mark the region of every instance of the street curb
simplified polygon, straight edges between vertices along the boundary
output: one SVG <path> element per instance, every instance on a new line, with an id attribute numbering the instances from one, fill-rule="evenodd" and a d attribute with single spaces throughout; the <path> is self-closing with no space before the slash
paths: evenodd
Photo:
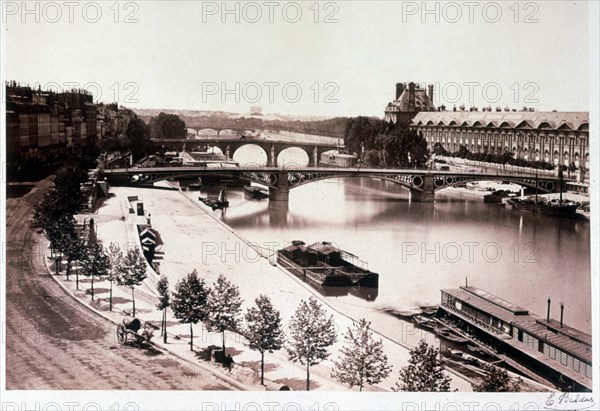
<path id="1" fill-rule="evenodd" d="M 247 391 L 251 391 L 250 388 L 226 375 L 215 370 L 200 363 L 196 363 L 175 352 L 168 349 L 151 341 L 149 344 L 158 349 L 166 352 L 191 365 L 202 369 L 209 372 L 219 378 L 241 390 Z M 89 310 L 115 325 L 120 324 L 111 318 L 88 304 L 74 294 L 57 278 L 61 274 L 53 274 L 48 265 L 48 258 L 46 253 L 48 248 L 46 246 L 44 255 L 45 259 L 45 264 L 47 271 L 52 279 L 71 297 L 76 301 Z"/>

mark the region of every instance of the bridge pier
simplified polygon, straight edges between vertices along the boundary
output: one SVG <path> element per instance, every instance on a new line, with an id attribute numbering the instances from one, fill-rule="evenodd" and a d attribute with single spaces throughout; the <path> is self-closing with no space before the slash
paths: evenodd
<path id="1" fill-rule="evenodd" d="M 267 151 L 267 166 L 270 167 L 276 167 L 277 165 L 277 160 L 275 146 L 276 145 L 272 145 L 269 151 Z"/>
<path id="2" fill-rule="evenodd" d="M 423 189 L 421 190 L 410 189 L 411 198 L 411 202 L 434 202 L 434 193 L 433 176 L 429 175 L 425 175 L 421 178 L 423 178 Z"/>
<path id="3" fill-rule="evenodd" d="M 318 148 L 319 147 L 315 146 L 313 152 L 313 165 L 314 167 L 318 167 L 319 163 L 318 150 Z"/>
<path id="4" fill-rule="evenodd" d="M 230 145 L 227 145 L 225 151 L 225 153 L 224 153 L 227 160 L 229 160 L 231 158 L 230 155 Z"/>
<path id="5" fill-rule="evenodd" d="M 269 202 L 274 201 L 279 201 L 286 202 L 289 200 L 289 196 L 288 173 L 282 170 L 277 172 L 277 183 L 276 187 L 269 187 Z"/>

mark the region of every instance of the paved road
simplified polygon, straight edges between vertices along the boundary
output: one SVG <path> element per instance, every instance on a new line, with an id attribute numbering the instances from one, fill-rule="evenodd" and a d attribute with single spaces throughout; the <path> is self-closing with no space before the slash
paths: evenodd
<path id="1" fill-rule="evenodd" d="M 85 390 L 102 389 L 211 390 L 228 390 L 234 388 L 208 372 L 197 369 L 168 354 L 121 345 L 116 342 L 113 324 L 93 313 L 75 301 L 56 284 L 47 272 L 39 251 L 43 240 L 42 236 L 28 226 L 31 207 L 41 198 L 50 185 L 49 180 L 44 180 L 24 197 L 8 199 L 6 207 L 7 227 L 6 366 L 6 388 L 23 390 L 34 389 L 80 389 Z"/>

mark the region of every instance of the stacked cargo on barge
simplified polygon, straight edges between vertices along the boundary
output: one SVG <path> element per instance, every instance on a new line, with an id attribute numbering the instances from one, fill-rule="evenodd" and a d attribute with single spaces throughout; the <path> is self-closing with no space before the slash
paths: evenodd
<path id="1" fill-rule="evenodd" d="M 324 286 L 349 286 L 358 285 L 368 287 L 378 287 L 378 279 L 379 275 L 364 268 L 365 264 L 354 255 L 341 250 L 329 242 L 318 242 L 308 246 L 302 241 L 293 241 L 291 245 L 277 251 L 277 261 L 285 269 L 299 277 Z"/>

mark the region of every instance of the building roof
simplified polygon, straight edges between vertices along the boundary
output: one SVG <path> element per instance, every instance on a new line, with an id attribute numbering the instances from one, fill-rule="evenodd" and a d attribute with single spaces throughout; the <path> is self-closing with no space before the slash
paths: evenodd
<path id="1" fill-rule="evenodd" d="M 552 319 L 548 322 L 530 313 L 526 310 L 484 291 L 474 287 L 461 287 L 457 289 L 446 289 L 442 291 L 472 306 L 520 329 L 563 350 L 591 363 L 591 336 L 565 324 L 561 327 L 559 322 Z"/>
<path id="2" fill-rule="evenodd" d="M 328 242 L 322 241 L 324 242 L 318 242 L 310 245 L 308 248 L 323 254 L 327 255 L 333 253 L 338 253 L 341 251 L 336 247 Z"/>
<path id="3" fill-rule="evenodd" d="M 413 125 L 431 125 L 481 127 L 489 127 L 526 128 L 546 130 L 557 130 L 561 129 L 572 130 L 578 130 L 589 126 L 589 112 L 536 112 L 524 111 L 520 112 L 504 111 L 500 112 L 459 111 L 422 111 L 415 116 L 411 123 Z"/>
<path id="4" fill-rule="evenodd" d="M 415 111 L 435 111 L 436 109 L 429 97 L 426 93 L 425 89 L 419 88 L 415 88 L 414 92 L 415 94 Z M 409 110 L 408 106 L 409 102 L 409 90 L 407 86 L 398 99 L 389 103 L 386 111 L 392 108 L 397 111 L 408 112 Z"/>
<path id="5" fill-rule="evenodd" d="M 534 336 L 539 339 L 551 344 L 556 347 L 566 352 L 574 355 L 585 361 L 592 362 L 592 347 L 579 341 L 575 341 L 564 333 L 560 332 L 554 332 L 546 326 L 546 320 L 541 320 L 537 319 L 532 316 L 527 316 L 523 318 L 517 318 L 513 323 L 514 326 Z M 551 319 L 549 323 L 559 324 L 556 320 Z M 591 336 L 588 337 L 591 345 Z"/>
<path id="6" fill-rule="evenodd" d="M 509 324 L 514 320 L 514 314 L 510 311 L 473 294 L 465 290 L 461 288 L 462 289 L 448 289 L 440 290 L 459 300 L 466 303 L 483 312 L 485 312 Z"/>

